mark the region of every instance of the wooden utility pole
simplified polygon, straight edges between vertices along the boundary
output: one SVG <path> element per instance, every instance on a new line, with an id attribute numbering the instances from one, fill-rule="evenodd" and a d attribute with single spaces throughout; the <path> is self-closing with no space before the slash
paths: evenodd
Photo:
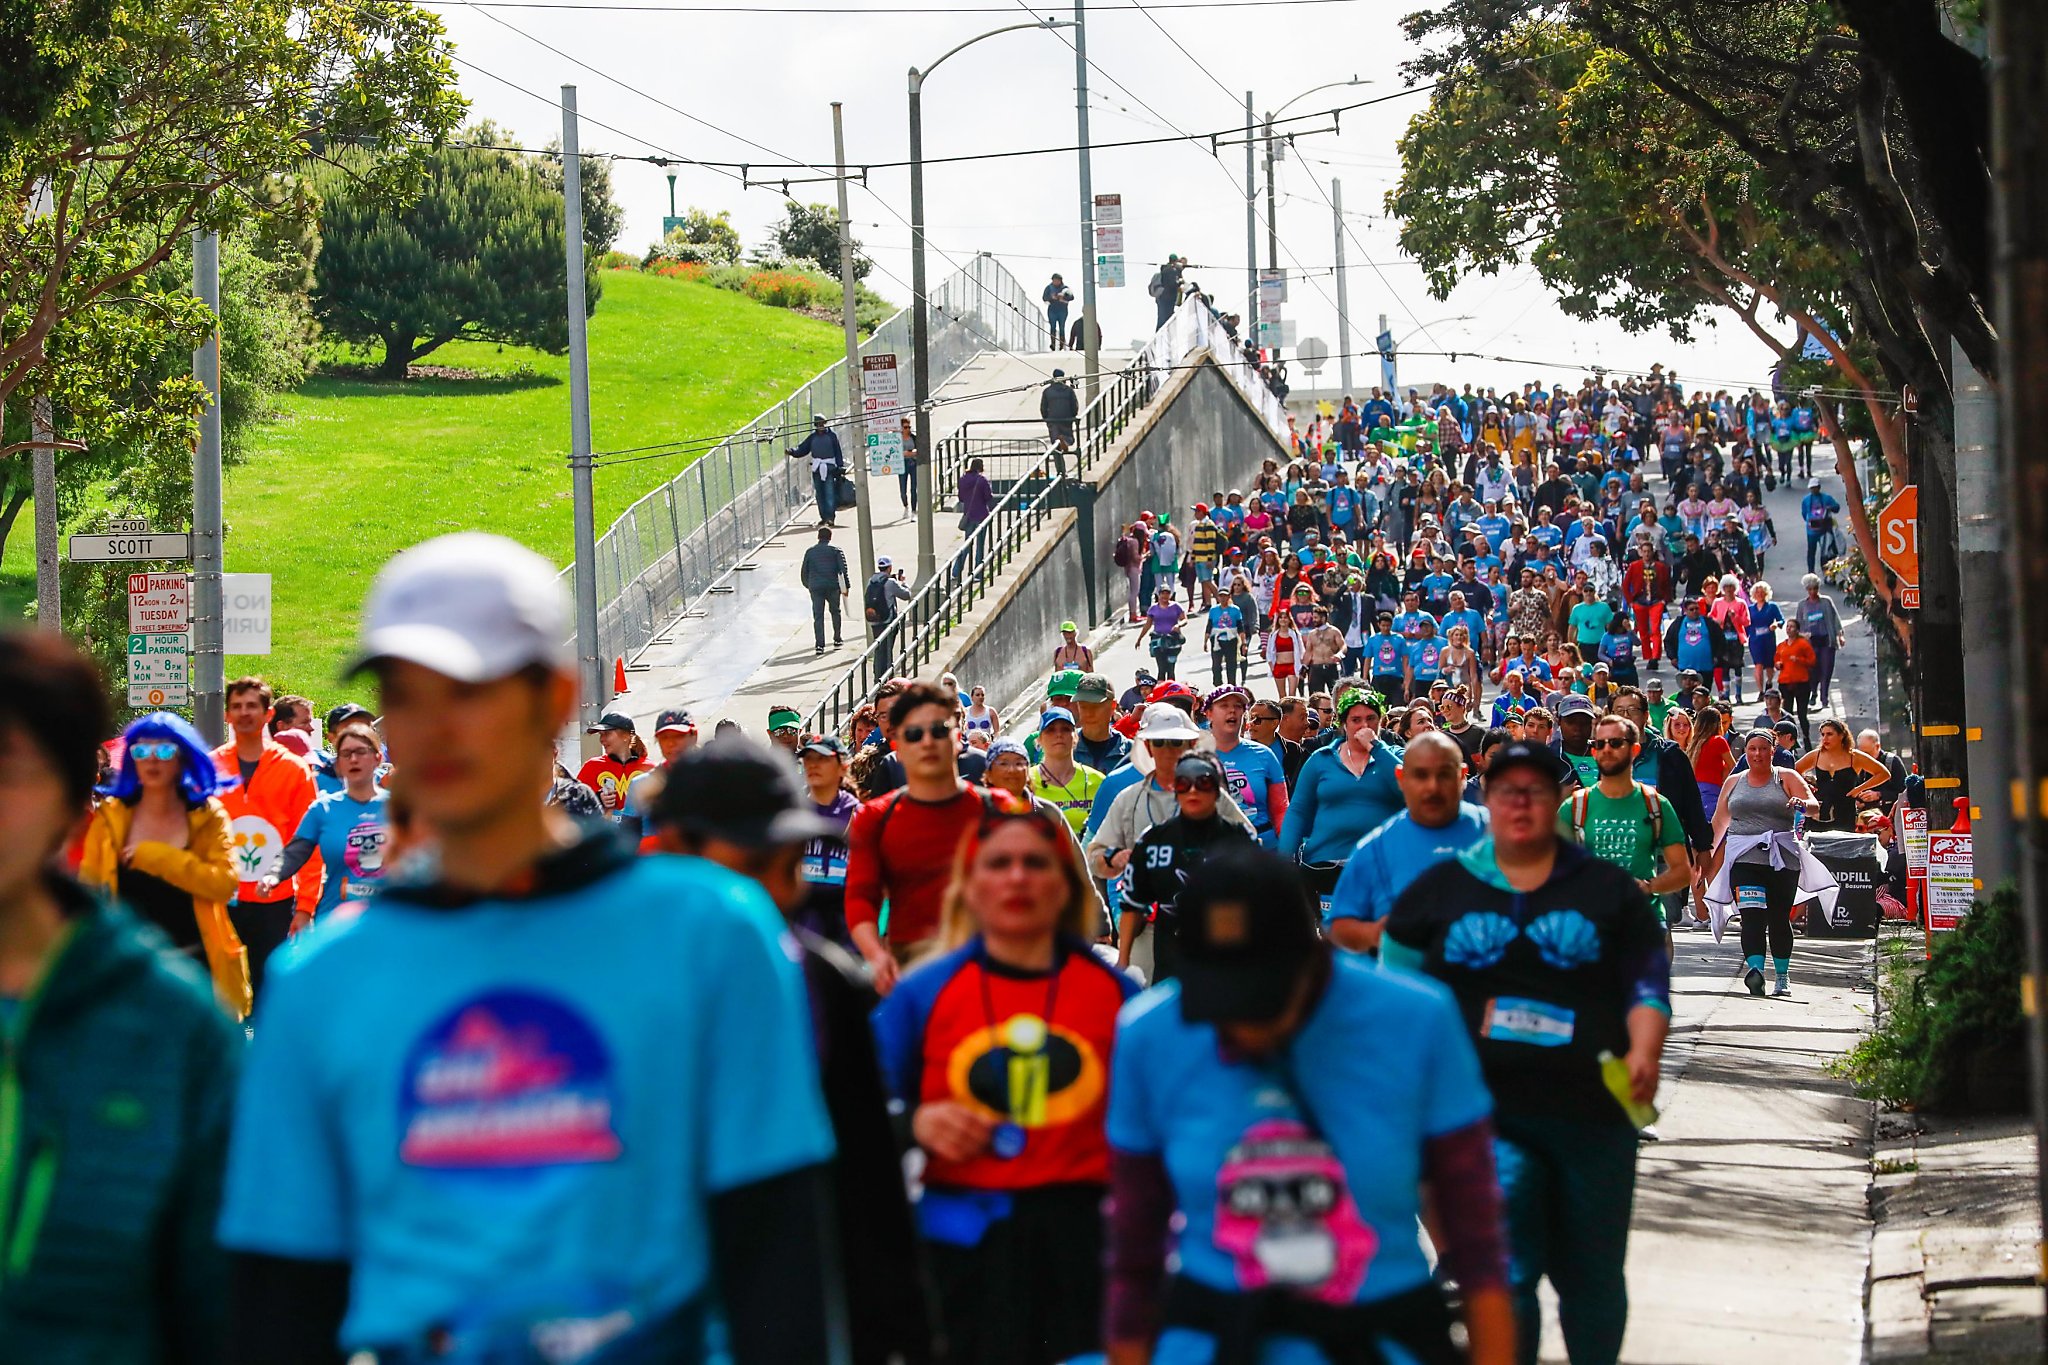
<path id="1" fill-rule="evenodd" d="M 2027 1021 L 2038 1154 L 2037 1197 L 2048 1212 L 2048 1020 L 2042 1012 L 2048 993 L 2048 730 L 2040 704 L 2048 701 L 2048 524 L 2048 462 L 2033 445 L 2034 434 L 2048 428 L 2048 9 L 2035 0 L 1994 0 L 1990 8 L 1990 74 L 1993 110 L 1993 178 L 1996 248 L 1994 317 L 1999 338 L 2000 446 L 2008 495 L 2010 599 L 2014 608 L 2015 716 L 2034 718 L 2016 727 L 2017 780 L 2010 796 L 2018 845 L 2028 960 L 2022 995 Z M 2037 1270 L 2048 1285 L 2048 1242 L 2037 1246 Z"/>

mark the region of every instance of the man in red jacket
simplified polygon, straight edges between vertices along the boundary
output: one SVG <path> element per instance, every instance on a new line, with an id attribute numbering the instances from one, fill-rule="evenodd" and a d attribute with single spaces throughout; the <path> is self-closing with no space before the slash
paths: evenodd
<path id="1" fill-rule="evenodd" d="M 961 839 L 978 824 L 987 806 L 987 794 L 961 780 L 957 768 L 958 693 L 928 682 L 915 682 L 893 698 L 889 708 L 889 726 L 906 779 L 904 787 L 864 803 L 853 815 L 847 829 L 848 857 L 845 904 L 851 938 L 872 970 L 877 991 L 885 996 L 895 985 L 901 956 L 938 932 L 941 906 Z M 886 944 L 878 927 L 883 900 L 890 905 Z"/>
<path id="2" fill-rule="evenodd" d="M 277 742 L 267 730 L 274 698 L 269 684 L 252 675 L 231 682 L 226 689 L 226 717 L 233 736 L 212 754 L 220 772 L 239 781 L 219 797 L 230 818 L 230 854 L 240 880 L 228 911 L 234 927 L 248 949 L 252 988 L 260 994 L 267 957 L 293 932 L 310 922 L 322 887 L 323 867 L 317 852 L 296 874 L 264 892 L 256 883 L 279 869 L 283 851 L 318 792 L 308 763 Z"/>
<path id="3" fill-rule="evenodd" d="M 1662 618 L 1674 592 L 1670 571 L 1661 559 L 1639 545 L 1632 554 L 1623 576 L 1623 592 L 1633 614 L 1637 638 L 1641 641 L 1644 659 L 1652 668 L 1657 667 L 1662 656 Z"/>

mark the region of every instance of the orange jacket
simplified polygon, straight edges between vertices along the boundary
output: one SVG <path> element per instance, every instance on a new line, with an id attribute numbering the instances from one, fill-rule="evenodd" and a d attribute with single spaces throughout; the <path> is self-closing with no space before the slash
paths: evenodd
<path id="1" fill-rule="evenodd" d="M 1782 641 L 1773 653 L 1780 683 L 1805 683 L 1811 680 L 1813 671 L 1817 665 L 1817 652 L 1803 637 Z"/>
<path id="2" fill-rule="evenodd" d="M 219 795 L 230 821 L 231 860 L 240 879 L 234 897 L 245 904 L 258 901 L 255 880 L 279 867 L 285 845 L 290 841 L 318 792 L 310 769 L 305 761 L 267 736 L 252 779 Z M 319 897 L 324 869 L 317 854 L 293 878 L 281 884 L 275 900 L 294 898 L 298 912 L 312 914 Z M 240 768 L 233 739 L 214 751 L 215 764 L 222 774 L 239 778 Z"/>
<path id="3" fill-rule="evenodd" d="M 229 819 L 218 797 L 188 812 L 188 847 L 180 850 L 152 840 L 138 843 L 129 866 L 159 878 L 193 896 L 194 912 L 213 983 L 220 1001 L 238 1018 L 248 1015 L 252 1002 L 246 949 L 229 920 L 223 901 L 235 885 L 229 846 Z M 96 810 L 83 839 L 78 877 L 88 885 L 103 888 L 119 898 L 122 857 L 133 822 L 133 808 L 118 800 L 107 800 Z"/>

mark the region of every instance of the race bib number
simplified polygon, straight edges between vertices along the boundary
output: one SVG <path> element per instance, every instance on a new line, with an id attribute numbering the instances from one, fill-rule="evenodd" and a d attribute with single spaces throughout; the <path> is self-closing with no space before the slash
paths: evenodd
<path id="1" fill-rule="evenodd" d="M 1575 1012 L 1547 1002 L 1511 997 L 1498 997 L 1488 1002 L 1481 1026 L 1481 1036 L 1497 1041 L 1552 1047 L 1565 1046 L 1572 1041 L 1575 1031 Z"/>
<path id="2" fill-rule="evenodd" d="M 1767 898 L 1766 889 L 1760 884 L 1738 885 L 1735 889 L 1735 908 L 1738 913 L 1748 914 L 1753 912 L 1761 914 L 1767 910 Z"/>

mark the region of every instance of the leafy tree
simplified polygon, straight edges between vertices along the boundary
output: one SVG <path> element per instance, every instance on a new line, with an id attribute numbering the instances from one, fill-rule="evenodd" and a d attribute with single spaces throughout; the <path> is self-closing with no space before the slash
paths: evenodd
<path id="1" fill-rule="evenodd" d="M 439 20 L 403 0 L 255 0 L 229 7 L 200 0 L 106 0 L 104 20 L 57 44 L 43 28 L 36 34 L 62 70 L 40 112 L 13 140 L 0 139 L 0 409 L 18 395 L 43 394 L 61 417 L 61 449 L 76 450 L 116 444 L 188 451 L 203 394 L 186 372 L 149 382 L 161 356 L 189 351 L 213 324 L 185 283 L 157 275 L 196 229 L 231 230 L 239 223 L 304 222 L 310 215 L 312 189 L 292 172 L 338 138 L 371 138 L 382 151 L 361 151 L 351 162 L 359 193 L 401 193 L 416 174 L 420 141 L 445 137 L 462 112 Z M 27 449 L 25 433 L 0 438 L 0 460 Z"/>
<path id="2" fill-rule="evenodd" d="M 50 3 L 46 0 L 0 0 L 0 71 L 8 72 L 8 80 L 0 86 L 0 147 L 25 134 L 45 118 L 81 75 L 81 47 L 88 41 L 107 37 L 111 7 L 110 0 L 73 0 L 69 3 Z"/>
<path id="3" fill-rule="evenodd" d="M 316 313 L 330 333 L 354 343 L 382 342 L 381 377 L 403 379 L 408 365 L 456 339 L 511 343 L 559 353 L 567 348 L 567 291 L 564 279 L 563 220 L 559 170 L 552 186 L 542 160 L 519 153 L 446 146 L 428 152 L 419 196 L 400 208 L 379 194 L 357 194 L 354 179 L 336 176 L 322 215 L 323 246 L 315 292 Z M 599 294 L 596 251 L 585 241 L 586 305 L 594 311 Z"/>
<path id="4" fill-rule="evenodd" d="M 593 256 L 602 256 L 613 248 L 624 228 L 624 210 L 615 198 L 612 179 L 613 162 L 606 157 L 585 155 L 582 159 L 580 180 L 583 233 L 586 245 Z M 538 164 L 544 182 L 550 186 L 559 204 L 563 183 L 559 137 L 546 144 L 551 156 L 540 158 Z"/>
<path id="5" fill-rule="evenodd" d="M 840 222 L 836 207 L 820 204 L 802 205 L 790 199 L 786 204 L 786 219 L 772 231 L 772 243 L 781 256 L 799 258 L 818 263 L 831 273 L 837 275 L 840 247 Z M 873 262 L 862 253 L 859 240 L 853 240 L 852 264 L 856 282 L 864 280 L 873 268 Z"/>

